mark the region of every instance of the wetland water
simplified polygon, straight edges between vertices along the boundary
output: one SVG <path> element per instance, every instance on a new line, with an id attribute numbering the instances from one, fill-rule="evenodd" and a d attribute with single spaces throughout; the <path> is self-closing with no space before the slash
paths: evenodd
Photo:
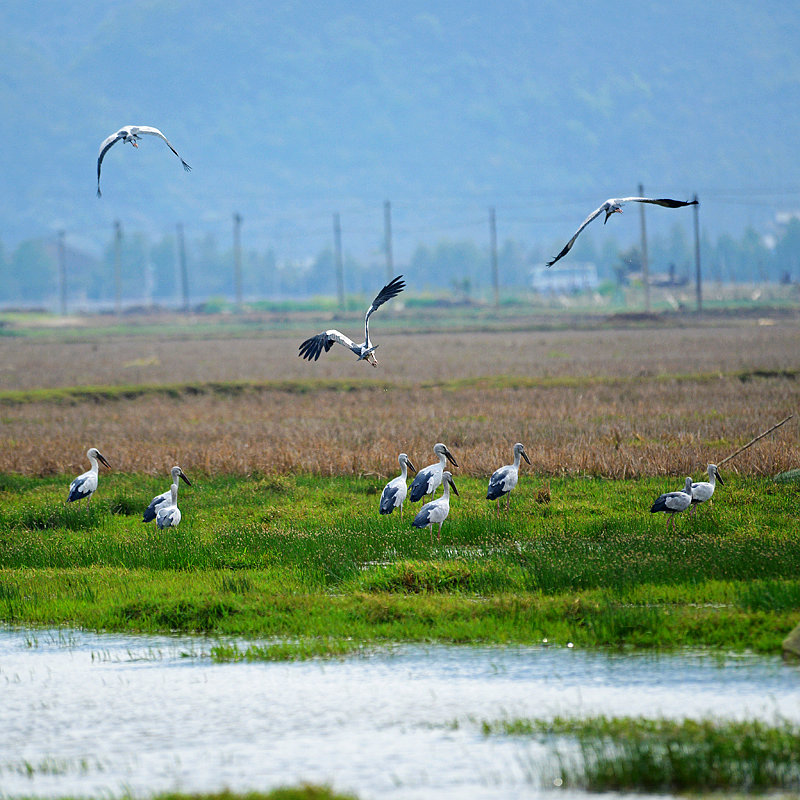
<path id="1" fill-rule="evenodd" d="M 330 661 L 216 664 L 204 656 L 215 642 L 197 637 L 159 637 L 0 628 L 0 796 L 146 796 L 165 790 L 201 791 L 265 789 L 307 781 L 353 792 L 361 798 L 513 798 L 586 796 L 541 785 L 546 750 L 528 739 L 481 735 L 479 721 L 513 717 L 615 715 L 784 719 L 800 722 L 800 671 L 777 658 L 683 654 L 663 655 L 584 652 L 564 647 L 506 648 L 431 646 L 401 646 L 375 654 Z"/>

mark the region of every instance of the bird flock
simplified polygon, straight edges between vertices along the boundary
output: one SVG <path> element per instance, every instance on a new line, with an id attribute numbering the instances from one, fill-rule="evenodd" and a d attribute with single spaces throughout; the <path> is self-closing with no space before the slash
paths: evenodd
<path id="1" fill-rule="evenodd" d="M 415 516 L 412 525 L 417 528 L 429 528 L 432 541 L 434 525 L 438 523 L 438 537 L 450 511 L 450 488 L 458 496 L 458 492 L 447 462 L 458 468 L 457 461 L 446 445 L 440 442 L 432 448 L 439 461 L 417 471 L 406 453 L 399 454 L 400 475 L 388 482 L 382 491 L 379 507 L 380 514 L 387 515 L 399 507 L 401 519 L 405 500 L 415 503 L 430 497 Z M 371 342 L 369 327 L 370 317 L 378 308 L 404 291 L 405 283 L 400 275 L 389 282 L 378 292 L 366 312 L 364 320 L 364 341 L 358 344 L 337 329 L 328 329 L 306 339 L 299 345 L 298 357 L 315 362 L 337 342 L 356 354 L 357 359 L 378 367 L 375 351 L 378 345 Z M 714 464 L 708 464 L 709 481 L 695 483 L 687 476 L 683 490 L 665 493 L 658 497 L 650 511 L 667 513 L 667 526 L 674 525 L 674 516 L 691 507 L 694 514 L 698 505 L 711 500 L 717 479 L 722 484 L 722 478 Z M 154 497 L 143 513 L 143 522 L 155 522 L 160 529 L 176 527 L 181 522 L 181 513 L 177 503 L 179 480 L 192 485 L 179 466 L 171 468 L 171 483 L 168 490 Z M 568 254 L 580 234 L 596 218 L 605 212 L 604 225 L 614 213 L 622 213 L 622 204 L 632 202 L 651 204 L 673 209 L 698 204 L 697 200 L 685 201 L 666 198 L 626 197 L 608 199 L 585 219 L 561 251 L 546 264 L 549 268 Z M 498 468 L 490 477 L 486 499 L 497 502 L 497 515 L 501 514 L 501 499 L 505 496 L 506 514 L 510 508 L 510 493 L 517 487 L 521 457 L 530 465 L 523 443 L 513 445 L 513 463 Z M 103 160 L 111 147 L 118 142 L 129 143 L 136 149 L 143 135 L 151 135 L 161 139 L 178 158 L 187 173 L 191 169 L 160 129 L 150 126 L 126 125 L 106 138 L 100 145 L 97 161 L 97 196 L 101 198 L 100 179 Z M 93 447 L 86 452 L 91 468 L 73 480 L 70 486 L 67 503 L 86 498 L 86 509 L 98 485 L 99 462 L 110 468 L 109 464 L 97 448 Z M 416 473 L 409 490 L 407 483 L 409 469 Z M 434 493 L 441 485 L 442 494 L 434 499 Z"/>
<path id="2" fill-rule="evenodd" d="M 430 494 L 432 499 L 422 505 L 411 525 L 416 528 L 428 528 L 433 543 L 433 526 L 438 523 L 437 537 L 440 541 L 442 526 L 450 512 L 450 488 L 459 497 L 452 473 L 446 468 L 448 462 L 457 467 L 456 459 L 446 445 L 440 442 L 435 444 L 433 450 L 440 460 L 417 472 L 407 453 L 399 453 L 400 474 L 385 485 L 380 496 L 379 511 L 381 515 L 389 515 L 399 508 L 402 520 L 404 501 L 418 502 Z M 711 500 L 717 480 L 725 484 L 715 464 L 708 464 L 709 481 L 693 482 L 691 477 L 686 477 L 683 489 L 659 495 L 650 510 L 652 513 L 663 512 L 667 514 L 667 528 L 674 524 L 674 515 L 691 508 L 694 515 L 697 506 Z M 154 497 L 143 513 L 143 522 L 155 522 L 159 529 L 178 527 L 182 517 L 177 501 L 179 480 L 183 480 L 188 486 L 193 486 L 179 465 L 170 470 L 171 484 L 168 490 Z M 518 442 L 512 447 L 513 461 L 493 472 L 489 480 L 486 500 L 497 501 L 497 515 L 501 513 L 501 498 L 505 496 L 506 513 L 510 513 L 510 493 L 517 487 L 521 457 L 530 465 L 523 443 Z M 97 448 L 93 447 L 85 453 L 91 464 L 91 468 L 74 479 L 70 485 L 67 503 L 85 499 L 87 511 L 92 496 L 98 487 L 99 461 L 110 469 L 110 465 Z M 407 482 L 409 469 L 416 473 L 409 496 Z M 444 489 L 438 498 L 432 497 L 439 485 Z"/>

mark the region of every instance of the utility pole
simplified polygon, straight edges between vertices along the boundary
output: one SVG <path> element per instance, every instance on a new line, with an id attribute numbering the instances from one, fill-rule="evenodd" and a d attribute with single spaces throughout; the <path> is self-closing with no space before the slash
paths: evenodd
<path id="1" fill-rule="evenodd" d="M 645 309 L 649 314 L 651 308 L 650 301 L 649 266 L 645 217 L 645 204 L 640 202 L 641 244 L 641 257 L 642 275 L 644 287 Z M 639 184 L 639 196 L 644 197 L 644 189 L 642 184 Z"/>
<path id="2" fill-rule="evenodd" d="M 387 200 L 384 204 L 384 220 L 385 246 L 387 277 L 387 282 L 391 280 L 394 276 L 393 254 L 392 243 L 391 202 Z"/>
<path id="3" fill-rule="evenodd" d="M 499 308 L 499 287 L 498 266 L 497 245 L 496 222 L 495 207 L 490 207 L 489 212 L 490 241 L 492 281 L 494 292 L 494 299 L 495 307 Z"/>
<path id="4" fill-rule="evenodd" d="M 697 193 L 693 198 L 696 204 L 693 206 L 694 218 L 695 256 L 696 292 L 697 314 L 702 313 L 702 287 L 701 264 L 700 238 L 699 219 L 699 207 Z"/>
<path id="5" fill-rule="evenodd" d="M 337 290 L 338 302 L 340 310 L 345 310 L 345 303 L 343 273 L 340 216 L 338 212 L 335 212 L 333 217 L 334 237 L 334 244 Z"/>
<path id="6" fill-rule="evenodd" d="M 60 312 L 63 317 L 67 312 L 67 295 L 66 274 L 65 251 L 65 230 L 58 230 L 58 257 L 59 275 L 60 297 Z"/>
<path id="7" fill-rule="evenodd" d="M 182 308 L 184 312 L 188 312 L 190 307 L 189 304 L 189 296 L 188 273 L 185 246 L 184 231 L 182 223 L 177 223 L 177 240 L 182 296 Z"/>
<path id="8" fill-rule="evenodd" d="M 242 285 L 241 262 L 241 230 L 242 216 L 238 213 L 234 213 L 233 217 L 234 227 L 234 272 L 235 294 L 235 304 L 237 313 L 242 311 Z"/>
<path id="9" fill-rule="evenodd" d="M 115 313 L 120 316 L 122 308 L 121 267 L 122 231 L 121 221 L 117 220 L 114 223 L 115 232 L 114 247 L 114 273 L 115 295 Z"/>

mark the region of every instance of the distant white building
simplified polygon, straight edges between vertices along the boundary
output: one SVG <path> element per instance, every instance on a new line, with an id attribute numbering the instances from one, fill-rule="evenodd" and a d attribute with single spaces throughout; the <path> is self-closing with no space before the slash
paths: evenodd
<path id="1" fill-rule="evenodd" d="M 560 262 L 556 266 L 549 268 L 542 266 L 533 267 L 530 272 L 530 282 L 533 290 L 543 294 L 560 294 L 573 293 L 598 289 L 599 281 L 596 265 L 591 262 L 581 262 L 564 264 Z"/>

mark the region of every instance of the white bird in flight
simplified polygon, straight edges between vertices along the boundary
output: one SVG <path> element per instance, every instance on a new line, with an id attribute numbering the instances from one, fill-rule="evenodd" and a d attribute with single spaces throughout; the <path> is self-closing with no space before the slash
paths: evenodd
<path id="1" fill-rule="evenodd" d="M 324 331 L 303 341 L 299 348 L 298 356 L 308 360 L 317 360 L 324 349 L 325 352 L 329 351 L 335 341 L 340 343 L 357 355 L 359 360 L 365 360 L 374 367 L 379 366 L 373 351 L 379 346 L 371 343 L 369 332 L 369 319 L 372 313 L 383 304 L 404 290 L 405 285 L 401 275 L 396 277 L 382 288 L 371 304 L 365 315 L 365 339 L 363 343 L 357 344 L 339 331 L 334 329 Z"/>
<path id="2" fill-rule="evenodd" d="M 101 144 L 97 164 L 97 196 L 101 197 L 100 184 L 101 164 L 108 150 L 118 141 L 130 142 L 134 147 L 138 148 L 137 140 L 140 140 L 142 134 L 153 135 L 160 137 L 180 160 L 185 170 L 190 171 L 191 167 L 185 162 L 162 132 L 158 128 L 147 126 L 137 126 L 129 125 L 122 128 L 115 133 L 106 138 Z"/>
<path id="3" fill-rule="evenodd" d="M 671 208 L 677 208 L 685 206 L 698 204 L 698 200 L 684 201 L 662 198 L 626 197 L 624 198 L 612 198 L 607 200 L 586 218 L 558 255 L 547 263 L 547 267 L 551 266 L 567 254 L 574 244 L 577 238 L 587 225 L 605 211 L 604 225 L 613 213 L 622 213 L 622 204 L 629 202 L 636 202 L 653 204 Z"/>

